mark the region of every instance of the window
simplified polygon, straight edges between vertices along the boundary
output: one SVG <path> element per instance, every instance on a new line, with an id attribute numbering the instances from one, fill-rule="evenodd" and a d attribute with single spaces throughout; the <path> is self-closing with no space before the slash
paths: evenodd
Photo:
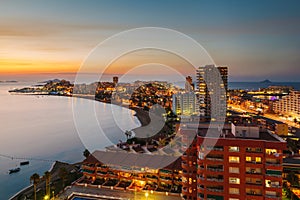
<path id="1" fill-rule="evenodd" d="M 239 188 L 229 188 L 229 193 L 232 194 L 239 194 Z"/>
<path id="2" fill-rule="evenodd" d="M 240 179 L 238 178 L 233 177 L 229 177 L 229 183 L 232 184 L 240 184 Z"/>
<path id="3" fill-rule="evenodd" d="M 265 152 L 266 150 L 266 154 L 272 155 L 270 154 L 276 154 L 277 152 L 277 150 L 275 149 L 266 149 Z"/>
<path id="4" fill-rule="evenodd" d="M 239 168 L 237 167 L 229 167 L 229 173 L 234 173 L 239 174 Z"/>
<path id="5" fill-rule="evenodd" d="M 261 162 L 261 157 L 256 157 L 255 161 L 257 162 L 255 163 L 261 163 L 262 161 Z"/>
<path id="6" fill-rule="evenodd" d="M 235 156 L 229 156 L 229 163 L 239 163 L 239 157 Z"/>
<path id="7" fill-rule="evenodd" d="M 246 156 L 246 162 L 251 162 L 251 157 L 250 156 Z"/>
<path id="8" fill-rule="evenodd" d="M 230 146 L 229 149 L 230 152 L 239 152 L 239 147 L 235 146 Z"/>

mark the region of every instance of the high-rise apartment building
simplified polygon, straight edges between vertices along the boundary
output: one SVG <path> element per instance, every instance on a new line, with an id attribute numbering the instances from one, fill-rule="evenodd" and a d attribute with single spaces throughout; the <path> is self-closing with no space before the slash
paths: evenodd
<path id="1" fill-rule="evenodd" d="M 282 170 L 283 151 L 286 147 L 286 142 L 276 135 L 269 132 L 259 132 L 259 128 L 251 124 L 226 124 L 222 130 L 218 128 L 208 129 L 208 124 L 200 124 L 195 144 L 191 145 L 182 157 L 183 178 L 182 179 L 183 183 L 182 192 L 184 199 L 205 200 L 203 199 L 216 200 L 261 200 L 282 199 Z M 188 140 L 196 130 L 182 129 L 183 141 Z M 207 137 L 208 130 L 214 133 L 220 137 Z"/>
<path id="2" fill-rule="evenodd" d="M 291 91 L 289 95 L 285 96 L 281 99 L 273 104 L 273 108 L 274 112 L 281 114 L 286 115 L 292 116 L 296 118 L 300 118 L 300 91 Z"/>
<path id="3" fill-rule="evenodd" d="M 213 65 L 206 65 L 206 66 L 198 68 L 197 73 L 197 86 L 199 95 L 200 111 L 202 117 L 213 118 L 218 120 L 218 118 L 223 116 L 226 111 L 226 104 L 227 98 L 226 93 L 228 86 L 228 67 L 216 67 Z"/>
<path id="4" fill-rule="evenodd" d="M 172 105 L 172 109 L 175 114 L 178 115 L 184 116 L 199 115 L 199 105 L 196 94 L 193 92 L 188 92 L 184 93 L 181 93 L 173 94 L 172 98 L 173 100 Z"/>

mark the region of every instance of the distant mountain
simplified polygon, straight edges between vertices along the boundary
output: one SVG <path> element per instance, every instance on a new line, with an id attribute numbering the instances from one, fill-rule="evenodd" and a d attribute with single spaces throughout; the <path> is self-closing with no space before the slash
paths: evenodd
<path id="1" fill-rule="evenodd" d="M 267 79 L 265 80 L 258 83 L 273 83 L 269 80 Z"/>
<path id="2" fill-rule="evenodd" d="M 52 79 L 54 80 L 50 80 L 39 82 L 40 83 L 49 83 L 51 82 L 56 83 L 61 81 L 58 79 Z"/>
<path id="3" fill-rule="evenodd" d="M 17 83 L 19 81 L 12 80 L 9 80 L 5 81 L 0 81 L 0 83 Z"/>

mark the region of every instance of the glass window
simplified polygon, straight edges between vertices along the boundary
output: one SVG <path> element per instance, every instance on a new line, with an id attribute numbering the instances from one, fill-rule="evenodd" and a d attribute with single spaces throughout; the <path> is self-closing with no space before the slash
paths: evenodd
<path id="1" fill-rule="evenodd" d="M 239 168 L 237 167 L 229 167 L 229 173 L 235 173 L 239 174 Z"/>
<path id="2" fill-rule="evenodd" d="M 261 161 L 261 157 L 256 157 L 255 161 L 258 163 L 259 163 L 263 162 Z"/>
<path id="3" fill-rule="evenodd" d="M 246 156 L 246 162 L 251 162 L 251 157 L 250 156 Z"/>
<path id="4" fill-rule="evenodd" d="M 240 184 L 240 179 L 238 178 L 233 177 L 229 177 L 229 183 L 232 184 Z"/>
<path id="5" fill-rule="evenodd" d="M 239 163 L 239 157 L 235 156 L 229 156 L 229 162 L 232 163 Z"/>
<path id="6" fill-rule="evenodd" d="M 232 194 L 239 194 L 239 188 L 229 188 L 229 193 Z"/>
<path id="7" fill-rule="evenodd" d="M 239 147 L 237 146 L 230 146 L 229 149 L 230 152 L 239 152 Z"/>

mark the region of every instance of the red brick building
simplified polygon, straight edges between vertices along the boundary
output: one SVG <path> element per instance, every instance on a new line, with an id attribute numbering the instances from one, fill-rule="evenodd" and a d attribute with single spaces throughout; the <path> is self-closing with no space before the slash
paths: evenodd
<path id="1" fill-rule="evenodd" d="M 182 192 L 184 199 L 237 200 L 262 200 L 281 199 L 282 195 L 282 153 L 286 146 L 286 142 L 276 135 L 269 132 L 260 132 L 258 128 L 250 124 L 236 125 L 229 126 L 227 124 L 224 129 L 210 129 L 210 133 L 217 137 L 207 136 L 208 128 L 200 128 L 193 144 L 185 153 L 182 157 L 183 181 Z M 183 138 L 183 143 L 196 131 L 187 129 L 181 131 Z"/>

